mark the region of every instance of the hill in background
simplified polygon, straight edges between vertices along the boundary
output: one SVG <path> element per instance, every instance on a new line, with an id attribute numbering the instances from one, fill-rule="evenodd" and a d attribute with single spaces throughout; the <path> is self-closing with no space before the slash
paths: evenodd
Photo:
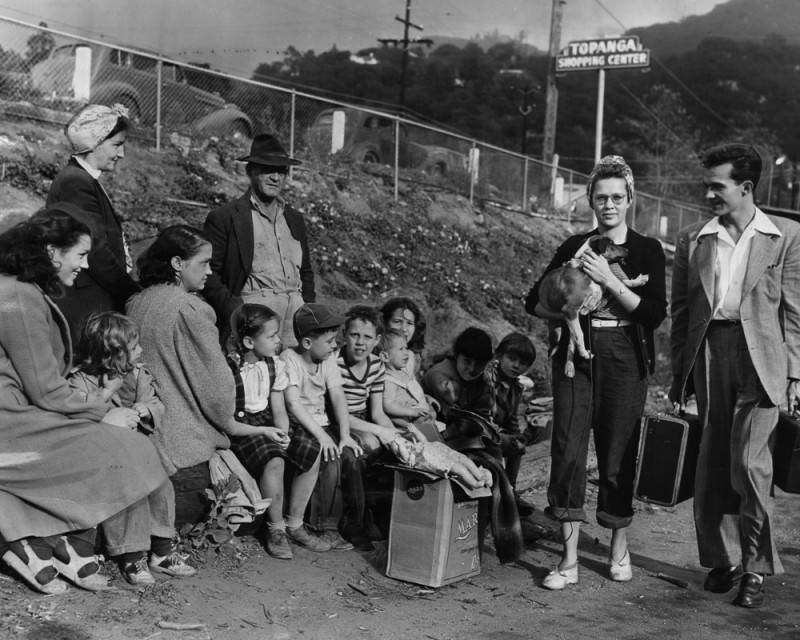
<path id="1" fill-rule="evenodd" d="M 740 41 L 768 41 L 780 47 L 782 42 L 800 46 L 800 2 L 796 0 L 730 0 L 704 15 L 689 16 L 678 22 L 663 23 L 631 29 L 629 33 L 638 35 L 645 47 L 653 49 L 661 58 L 694 50 L 702 40 L 709 38 L 727 38 Z"/>

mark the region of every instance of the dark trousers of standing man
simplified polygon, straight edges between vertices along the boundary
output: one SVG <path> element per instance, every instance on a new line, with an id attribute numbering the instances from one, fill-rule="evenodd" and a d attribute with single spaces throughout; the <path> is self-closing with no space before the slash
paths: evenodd
<path id="1" fill-rule="evenodd" d="M 740 322 L 712 321 L 695 365 L 694 380 L 700 415 L 704 425 L 700 448 L 695 485 L 694 513 L 701 566 L 712 568 L 735 566 L 741 562 L 744 571 L 765 574 L 778 574 L 783 572 L 773 539 L 772 498 L 772 456 L 770 442 L 777 423 L 779 408 L 773 405 L 758 379 Z"/>

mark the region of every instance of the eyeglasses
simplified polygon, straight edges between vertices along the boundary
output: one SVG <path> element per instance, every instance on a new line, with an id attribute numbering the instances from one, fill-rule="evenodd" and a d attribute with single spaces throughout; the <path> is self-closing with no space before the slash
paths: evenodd
<path id="1" fill-rule="evenodd" d="M 605 195 L 594 195 L 594 202 L 596 205 L 605 206 L 610 200 L 615 206 L 619 206 L 627 201 L 627 195 L 621 194 L 613 194 L 609 196 Z"/>

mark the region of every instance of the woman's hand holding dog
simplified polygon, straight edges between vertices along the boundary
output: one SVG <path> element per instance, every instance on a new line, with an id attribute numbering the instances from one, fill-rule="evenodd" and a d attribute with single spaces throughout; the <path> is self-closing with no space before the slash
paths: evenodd
<path id="1" fill-rule="evenodd" d="M 581 265 L 582 270 L 596 283 L 604 288 L 614 288 L 619 289 L 622 285 L 618 278 L 614 275 L 606 258 L 594 252 L 591 248 L 587 248 L 580 257 Z"/>

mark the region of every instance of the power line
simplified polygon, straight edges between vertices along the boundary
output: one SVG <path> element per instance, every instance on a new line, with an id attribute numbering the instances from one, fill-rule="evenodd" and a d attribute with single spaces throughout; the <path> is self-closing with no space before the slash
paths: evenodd
<path id="1" fill-rule="evenodd" d="M 731 129 L 736 128 L 704 101 L 692 90 L 670 69 L 665 65 L 655 53 L 651 52 L 651 58 L 676 82 L 700 105 L 722 124 Z M 594 1 L 626 32 L 630 31 L 629 27 L 622 23 L 616 15 L 609 10 L 601 0 Z"/>
<path id="2" fill-rule="evenodd" d="M 620 87 L 630 97 L 660 125 L 664 127 L 666 131 L 672 135 L 678 142 L 685 143 L 686 141 L 680 135 L 676 133 L 651 109 L 622 82 L 621 81 L 617 81 Z"/>

